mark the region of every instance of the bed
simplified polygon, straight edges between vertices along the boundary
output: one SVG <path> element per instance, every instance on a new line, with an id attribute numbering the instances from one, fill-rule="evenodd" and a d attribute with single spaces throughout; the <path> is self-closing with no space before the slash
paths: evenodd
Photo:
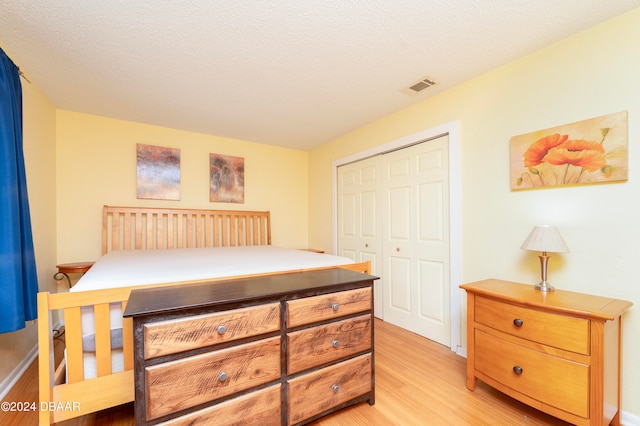
<path id="1" fill-rule="evenodd" d="M 68 293 L 54 293 L 42 292 L 38 294 L 38 318 L 40 425 L 51 424 L 133 401 L 134 395 L 132 321 L 121 318 L 131 290 L 135 288 L 189 283 L 340 267 L 365 273 L 370 273 L 370 262 L 356 263 L 346 258 L 272 246 L 270 216 L 269 211 L 256 211 L 146 208 L 103 206 L 102 256 Z M 63 362 L 55 368 L 53 352 L 52 311 L 62 310 L 64 314 L 66 350 Z M 157 274 L 149 276 L 140 271 L 153 270 Z"/>

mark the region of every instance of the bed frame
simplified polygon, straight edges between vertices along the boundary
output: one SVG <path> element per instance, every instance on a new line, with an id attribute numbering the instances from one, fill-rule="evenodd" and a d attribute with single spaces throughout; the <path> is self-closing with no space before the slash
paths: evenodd
<path id="1" fill-rule="evenodd" d="M 132 318 L 123 318 L 123 338 L 124 370 L 112 374 L 109 303 L 121 303 L 123 313 L 131 290 L 137 287 L 119 288 L 68 293 L 39 292 L 38 297 L 39 393 L 40 402 L 39 425 L 48 425 L 133 401 L 134 395 Z M 266 211 L 240 211 L 144 208 L 103 206 L 102 251 L 104 255 L 111 250 L 132 249 L 153 249 L 258 245 L 271 245 L 270 213 Z M 84 380 L 81 320 L 81 310 L 82 306 L 93 306 L 95 321 L 95 351 L 98 377 Z M 54 358 L 52 311 L 62 310 L 64 314 L 66 351 L 66 359 L 55 369 Z M 343 268 L 370 274 L 370 262 L 337 266 Z M 305 270 L 301 269 L 287 272 L 301 272 Z"/>

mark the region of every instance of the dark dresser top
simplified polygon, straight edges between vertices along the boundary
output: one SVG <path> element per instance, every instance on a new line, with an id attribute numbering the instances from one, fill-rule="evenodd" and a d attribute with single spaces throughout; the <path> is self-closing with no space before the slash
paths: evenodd
<path id="1" fill-rule="evenodd" d="M 257 300 L 266 301 L 304 297 L 361 287 L 378 278 L 374 276 L 339 268 L 299 272 L 189 284 L 181 284 L 132 290 L 123 316 L 128 317 L 145 315 L 227 304 L 240 304 Z"/>

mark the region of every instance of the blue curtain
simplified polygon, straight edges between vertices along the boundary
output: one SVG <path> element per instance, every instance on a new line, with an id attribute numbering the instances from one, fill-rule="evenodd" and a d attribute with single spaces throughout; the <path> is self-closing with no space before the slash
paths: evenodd
<path id="1" fill-rule="evenodd" d="M 37 318 L 37 297 L 38 287 L 27 192 L 23 152 L 22 111 L 22 92 L 19 71 L 17 67 L 0 48 L 0 333 L 15 331 L 25 327 L 25 322 Z"/>

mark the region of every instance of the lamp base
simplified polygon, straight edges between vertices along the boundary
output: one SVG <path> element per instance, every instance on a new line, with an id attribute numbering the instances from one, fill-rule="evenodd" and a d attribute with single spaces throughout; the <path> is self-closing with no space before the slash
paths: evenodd
<path id="1" fill-rule="evenodd" d="M 547 252 L 542 252 L 542 255 L 539 256 L 541 268 L 541 282 L 536 285 L 534 289 L 545 292 L 551 292 L 555 290 L 547 281 L 547 276 L 548 262 L 550 258 L 547 254 Z"/>
<path id="2" fill-rule="evenodd" d="M 550 285 L 547 281 L 541 281 L 541 282 L 535 285 L 535 289 L 540 291 L 547 292 L 551 292 L 555 291 L 554 287 Z"/>

